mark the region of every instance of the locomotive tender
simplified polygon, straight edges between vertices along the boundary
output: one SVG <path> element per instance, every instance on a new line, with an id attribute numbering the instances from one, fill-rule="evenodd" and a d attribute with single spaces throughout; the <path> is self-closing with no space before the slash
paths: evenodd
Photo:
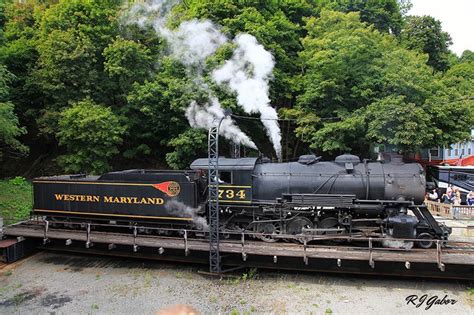
<path id="1" fill-rule="evenodd" d="M 412 239 L 416 238 L 426 240 L 418 243 L 422 248 L 432 246 L 431 239 L 447 239 L 451 231 L 436 221 L 422 204 L 424 198 L 426 181 L 421 165 L 414 163 L 405 164 L 400 157 L 393 157 L 389 162 L 370 162 L 349 154 L 344 154 L 331 161 L 324 162 L 314 155 L 302 155 L 297 162 L 273 163 L 261 158 L 219 158 L 219 182 L 220 228 L 222 232 L 253 232 L 262 240 L 272 242 L 278 240 L 278 235 L 333 235 Z M 44 216 L 51 220 L 90 222 L 98 220 L 116 223 L 155 227 L 184 227 L 193 225 L 196 229 L 207 229 L 202 223 L 207 215 L 207 159 L 197 159 L 191 165 L 189 171 L 131 170 L 112 172 L 99 176 L 71 175 L 36 178 L 34 182 L 34 205 L 33 214 Z"/>

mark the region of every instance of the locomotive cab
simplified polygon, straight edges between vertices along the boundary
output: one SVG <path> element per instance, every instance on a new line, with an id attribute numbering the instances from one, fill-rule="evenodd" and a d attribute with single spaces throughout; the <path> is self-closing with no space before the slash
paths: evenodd
<path id="1" fill-rule="evenodd" d="M 241 158 L 237 159 L 231 158 L 219 158 L 219 202 L 223 204 L 248 203 L 252 202 L 252 176 L 255 165 L 258 159 L 256 158 Z M 208 159 L 202 158 L 194 161 L 190 167 L 193 170 L 198 170 L 207 174 L 208 170 Z"/>

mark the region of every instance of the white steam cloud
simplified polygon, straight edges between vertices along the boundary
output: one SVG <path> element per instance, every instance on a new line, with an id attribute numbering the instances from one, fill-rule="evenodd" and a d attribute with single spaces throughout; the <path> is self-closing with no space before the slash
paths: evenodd
<path id="1" fill-rule="evenodd" d="M 281 137 L 280 128 L 277 120 L 278 116 L 276 110 L 270 106 L 269 91 L 269 83 L 275 63 L 273 57 L 252 35 L 246 34 L 240 34 L 234 40 L 237 46 L 231 59 L 225 62 L 223 66 L 213 71 L 213 79 L 218 83 L 227 83 L 231 89 L 237 93 L 237 98 L 238 104 L 242 106 L 245 111 L 250 114 L 255 113 L 260 113 L 262 122 L 273 145 L 278 158 L 281 158 Z"/>
<path id="2" fill-rule="evenodd" d="M 178 216 L 179 217 L 188 217 L 192 218 L 193 223 L 197 228 L 201 230 L 208 231 L 209 229 L 208 224 L 206 218 L 199 216 L 199 211 L 200 213 L 201 208 L 194 208 L 190 207 L 183 203 L 174 199 L 167 201 L 164 205 L 169 214 Z"/>
<path id="3" fill-rule="evenodd" d="M 170 29 L 165 26 L 169 13 L 173 6 L 180 2 L 176 0 L 152 0 L 137 3 L 132 6 L 128 14 L 126 15 L 127 23 L 134 23 L 143 28 L 147 26 L 152 26 L 156 33 L 167 40 L 169 52 L 174 58 L 180 61 L 186 66 L 195 66 L 202 68 L 207 57 L 211 56 L 221 45 L 227 42 L 227 38 L 222 33 L 217 26 L 208 20 L 201 21 L 194 19 L 181 23 L 177 29 Z"/>
<path id="4" fill-rule="evenodd" d="M 186 110 L 186 117 L 187 117 L 191 127 L 197 127 L 209 129 L 215 124 L 216 120 L 224 117 L 224 111 L 215 97 L 211 97 L 210 104 L 207 103 L 202 106 L 193 101 Z M 244 145 L 253 149 L 257 149 L 256 145 L 251 141 L 249 137 L 242 132 L 228 116 L 222 122 L 220 131 L 225 138 L 230 139 L 238 139 Z"/>
<path id="5" fill-rule="evenodd" d="M 203 67 L 203 64 L 207 57 L 211 56 L 223 44 L 228 40 L 213 23 L 207 20 L 201 21 L 194 19 L 180 24 L 177 30 L 172 30 L 162 27 L 158 30 L 167 40 L 168 44 L 173 56 L 182 62 L 186 66 L 198 66 Z"/>
<path id="6" fill-rule="evenodd" d="M 190 103 L 186 111 L 186 117 L 192 127 L 207 129 L 224 116 L 224 112 L 219 102 L 202 78 L 206 58 L 214 54 L 219 47 L 228 41 L 227 37 L 221 32 L 219 27 L 208 20 L 200 20 L 194 19 L 181 23 L 177 29 L 170 29 L 165 26 L 168 15 L 173 6 L 177 4 L 179 0 L 151 0 L 133 5 L 126 17 L 128 23 L 135 23 L 142 27 L 151 25 L 157 33 L 167 41 L 169 53 L 187 67 L 188 72 L 203 89 L 209 93 L 209 103 L 201 105 L 194 101 Z M 269 91 L 269 84 L 275 62 L 271 54 L 252 36 L 248 34 L 240 34 L 233 40 L 237 47 L 234 52 L 233 57 L 221 67 L 213 72 L 212 76 L 214 81 L 219 84 L 225 84 L 237 94 L 237 101 L 247 114 L 258 113 L 273 145 L 278 158 L 281 158 L 281 135 L 279 126 L 277 121 L 278 117 L 276 110 L 270 106 Z M 226 138 L 252 148 L 256 148 L 255 144 L 239 128 L 230 118 L 225 118 L 221 126 L 220 134 Z"/>

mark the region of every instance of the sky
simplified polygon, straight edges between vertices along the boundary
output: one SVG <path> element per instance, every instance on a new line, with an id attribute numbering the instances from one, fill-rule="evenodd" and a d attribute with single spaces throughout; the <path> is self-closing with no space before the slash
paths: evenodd
<path id="1" fill-rule="evenodd" d="M 467 49 L 474 51 L 474 0 L 410 0 L 414 7 L 407 13 L 410 15 L 429 15 L 441 21 L 443 30 L 449 33 L 451 36 L 453 44 L 449 48 L 459 56 Z"/>

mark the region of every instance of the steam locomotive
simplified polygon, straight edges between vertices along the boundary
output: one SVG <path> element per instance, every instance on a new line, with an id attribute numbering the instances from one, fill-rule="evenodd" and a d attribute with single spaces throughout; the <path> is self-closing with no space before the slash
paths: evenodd
<path id="1" fill-rule="evenodd" d="M 324 161 L 313 155 L 302 155 L 296 162 L 273 163 L 263 158 L 219 158 L 219 190 L 220 228 L 222 233 L 251 232 L 263 241 L 274 242 L 286 235 L 323 235 L 377 237 L 389 239 L 422 239 L 417 244 L 422 247 L 431 247 L 433 239 L 447 240 L 451 230 L 437 222 L 423 204 L 426 182 L 422 166 L 415 163 L 404 163 L 400 157 L 393 156 L 390 161 L 378 162 L 362 161 L 357 155 L 343 154 L 330 161 Z M 33 214 L 43 216 L 52 221 L 106 222 L 112 224 L 138 224 L 142 227 L 192 227 L 196 230 L 206 230 L 208 183 L 208 159 L 196 159 L 187 171 L 145 170 L 140 169 L 112 172 L 99 176 L 69 175 L 38 178 L 34 180 L 34 203 Z"/>

